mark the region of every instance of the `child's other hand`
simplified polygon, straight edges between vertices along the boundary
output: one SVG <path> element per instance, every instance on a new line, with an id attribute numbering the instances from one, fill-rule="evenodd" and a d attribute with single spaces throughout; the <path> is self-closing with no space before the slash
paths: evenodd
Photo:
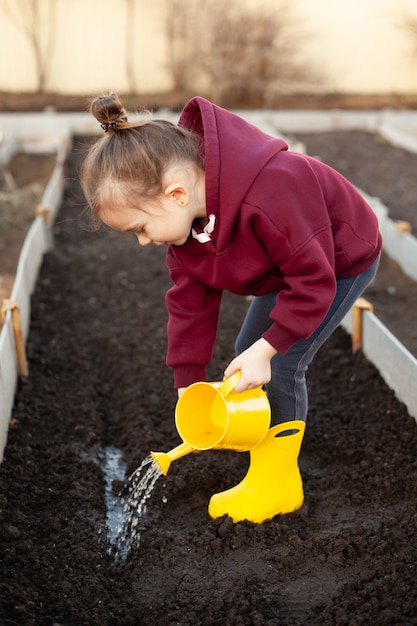
<path id="1" fill-rule="evenodd" d="M 187 387 L 181 387 L 183 388 L 179 388 L 177 389 L 178 397 L 179 399 L 181 396 L 184 392 L 186 388 Z"/>
<path id="2" fill-rule="evenodd" d="M 240 370 L 242 375 L 235 387 L 235 391 L 239 393 L 243 391 L 256 388 L 268 383 L 271 378 L 271 368 L 270 363 L 271 359 L 277 352 L 265 339 L 261 338 L 234 359 L 233 359 L 224 372 L 225 377 L 228 378 L 236 372 Z"/>

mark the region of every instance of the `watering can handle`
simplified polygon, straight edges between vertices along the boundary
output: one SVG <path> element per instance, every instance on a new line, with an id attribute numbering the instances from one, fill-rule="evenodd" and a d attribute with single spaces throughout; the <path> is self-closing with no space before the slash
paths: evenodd
<path id="1" fill-rule="evenodd" d="M 239 380 L 243 374 L 239 371 L 238 371 L 228 378 L 224 379 L 223 383 L 219 390 L 221 394 L 226 398 L 229 394 L 234 388 L 236 384 Z"/>

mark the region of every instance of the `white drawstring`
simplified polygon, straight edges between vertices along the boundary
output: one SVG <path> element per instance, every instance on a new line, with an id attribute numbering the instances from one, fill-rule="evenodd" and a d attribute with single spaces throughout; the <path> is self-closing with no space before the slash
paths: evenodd
<path id="1" fill-rule="evenodd" d="M 192 230 L 192 236 L 200 243 L 205 243 L 211 241 L 211 234 L 214 230 L 216 218 L 215 214 L 209 214 L 209 220 L 205 227 L 203 228 L 203 232 L 199 233 L 198 234 L 194 228 Z"/>

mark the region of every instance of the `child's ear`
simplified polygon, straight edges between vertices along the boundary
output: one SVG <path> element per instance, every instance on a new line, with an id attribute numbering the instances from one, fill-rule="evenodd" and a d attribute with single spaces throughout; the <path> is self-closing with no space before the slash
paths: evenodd
<path id="1" fill-rule="evenodd" d="M 179 183 L 171 183 L 164 189 L 164 193 L 166 197 L 171 197 L 175 202 L 181 206 L 183 206 L 188 203 L 188 193 L 186 189 L 183 184 Z"/>

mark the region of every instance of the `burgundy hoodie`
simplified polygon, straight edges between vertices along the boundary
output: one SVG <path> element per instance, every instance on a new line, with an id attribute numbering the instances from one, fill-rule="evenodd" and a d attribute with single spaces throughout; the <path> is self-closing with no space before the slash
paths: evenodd
<path id="1" fill-rule="evenodd" d="M 326 316 L 336 292 L 336 278 L 352 277 L 364 272 L 376 260 L 381 248 L 381 239 L 375 214 L 357 190 L 341 175 L 316 159 L 288 151 L 288 146 L 282 139 L 269 136 L 234 114 L 215 105 L 200 97 L 195 97 L 185 106 L 178 124 L 204 136 L 207 216 L 215 215 L 215 225 L 209 241 L 201 243 L 191 236 L 183 246 L 170 245 L 167 255 L 167 263 L 174 286 L 167 292 L 166 301 L 169 315 L 167 364 L 174 368 L 175 387 L 183 387 L 200 380 L 205 380 L 206 364 L 210 361 L 216 334 L 221 297 L 224 290 L 243 295 L 262 295 L 277 291 L 276 305 L 271 312 L 271 325 L 263 336 L 278 352 L 285 353 L 299 338 L 308 338 Z M 196 222 L 195 231 L 202 231 Z"/>

